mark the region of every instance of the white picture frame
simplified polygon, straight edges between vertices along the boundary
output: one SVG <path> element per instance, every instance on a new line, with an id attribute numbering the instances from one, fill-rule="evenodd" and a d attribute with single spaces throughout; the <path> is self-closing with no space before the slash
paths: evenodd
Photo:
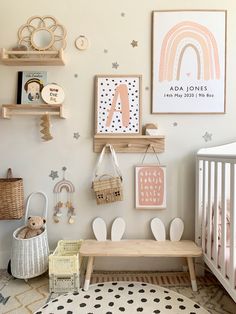
<path id="1" fill-rule="evenodd" d="M 142 75 L 97 75 L 95 78 L 95 134 L 100 135 L 133 135 L 141 135 L 141 103 L 142 105 L 141 97 Z"/>
<path id="2" fill-rule="evenodd" d="M 152 113 L 162 114 L 167 113 L 216 113 L 221 114 L 226 112 L 225 100 L 226 90 L 226 44 L 227 12 L 224 10 L 166 10 L 162 11 L 153 11 L 153 26 L 152 77 Z"/>

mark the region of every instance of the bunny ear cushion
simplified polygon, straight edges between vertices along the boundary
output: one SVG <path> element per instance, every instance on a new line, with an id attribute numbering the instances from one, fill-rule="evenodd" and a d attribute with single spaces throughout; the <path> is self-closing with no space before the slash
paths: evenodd
<path id="1" fill-rule="evenodd" d="M 165 227 L 162 221 L 159 218 L 155 218 L 151 220 L 151 229 L 154 236 L 157 241 L 165 241 L 166 239 L 166 234 Z"/>
<path id="2" fill-rule="evenodd" d="M 98 217 L 96 218 L 95 218 L 92 224 L 92 228 L 96 239 L 99 241 L 106 241 L 107 239 L 107 229 L 105 221 L 102 218 Z"/>

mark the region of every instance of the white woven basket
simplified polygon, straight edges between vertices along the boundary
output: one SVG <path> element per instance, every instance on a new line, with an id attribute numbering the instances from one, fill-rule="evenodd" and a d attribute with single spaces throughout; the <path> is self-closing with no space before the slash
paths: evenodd
<path id="1" fill-rule="evenodd" d="M 15 230 L 13 234 L 12 248 L 11 259 L 11 271 L 13 276 L 20 279 L 27 279 L 32 278 L 38 276 L 47 271 L 48 267 L 49 246 L 48 245 L 47 229 L 45 224 L 45 230 L 39 235 L 32 238 L 26 239 L 21 239 L 17 237 L 18 233 L 25 227 L 21 227 Z M 45 207 L 43 211 L 43 217 L 47 218 L 48 203 L 48 199 L 45 193 L 41 192 L 34 192 L 28 197 L 27 202 L 25 216 L 25 225 L 29 216 L 29 207 L 30 201 L 33 195 L 38 194 L 42 195 L 45 200 Z"/>

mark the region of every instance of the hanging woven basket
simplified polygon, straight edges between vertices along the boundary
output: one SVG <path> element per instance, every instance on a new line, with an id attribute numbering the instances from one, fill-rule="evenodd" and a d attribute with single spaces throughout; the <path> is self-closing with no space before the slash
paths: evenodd
<path id="1" fill-rule="evenodd" d="M 21 178 L 13 178 L 12 172 L 13 171 L 9 168 L 7 172 L 7 178 L 1 178 L 0 181 L 0 220 L 5 220 L 20 219 L 23 217 L 24 211 L 24 198 L 23 179 Z"/>

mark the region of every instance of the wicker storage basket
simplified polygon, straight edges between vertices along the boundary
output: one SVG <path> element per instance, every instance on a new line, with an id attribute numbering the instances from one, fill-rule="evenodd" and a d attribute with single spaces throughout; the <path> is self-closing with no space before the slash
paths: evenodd
<path id="1" fill-rule="evenodd" d="M 106 144 L 103 148 L 96 166 L 94 173 L 94 178 L 92 184 L 92 189 L 94 190 L 96 197 L 96 201 L 98 205 L 103 204 L 110 203 L 123 200 L 122 174 L 121 173 L 118 163 L 114 148 L 110 144 Z M 99 176 L 98 177 L 98 172 L 104 157 L 105 152 L 107 147 L 108 147 L 111 153 L 112 161 L 113 166 L 117 174 L 117 176 L 108 175 L 106 174 Z"/>
<path id="2" fill-rule="evenodd" d="M 0 181 L 0 220 L 5 220 L 20 219 L 23 217 L 24 209 L 24 200 L 23 179 L 21 178 L 13 178 L 12 175 L 12 171 L 9 167 L 7 174 L 7 178 L 1 178 Z"/>
<path id="3" fill-rule="evenodd" d="M 60 293 L 71 292 L 78 291 L 80 287 L 80 268 L 81 260 L 79 257 L 79 251 L 83 240 L 60 240 L 54 252 L 49 257 L 49 292 Z"/>
<path id="4" fill-rule="evenodd" d="M 17 237 L 18 233 L 25 227 L 21 227 L 15 230 L 13 234 L 13 238 L 11 258 L 11 271 L 13 276 L 20 279 L 27 279 L 32 278 L 38 276 L 47 271 L 48 267 L 48 262 L 49 248 L 48 243 L 47 230 L 46 225 L 44 231 L 40 235 L 27 239 L 21 239 Z M 47 216 L 48 200 L 46 195 L 42 192 L 35 192 L 30 195 L 27 201 L 25 219 L 25 225 L 29 215 L 29 206 L 31 198 L 34 194 L 41 194 L 45 199 L 45 207 L 43 213 L 44 218 Z"/>
<path id="5" fill-rule="evenodd" d="M 106 179 L 104 179 L 104 177 L 109 175 L 103 175 L 97 180 L 93 181 L 93 189 L 96 195 L 96 200 L 98 205 L 103 204 L 119 201 L 123 201 L 123 195 L 121 178 L 119 177 L 114 177 L 110 176 L 110 178 Z"/>

